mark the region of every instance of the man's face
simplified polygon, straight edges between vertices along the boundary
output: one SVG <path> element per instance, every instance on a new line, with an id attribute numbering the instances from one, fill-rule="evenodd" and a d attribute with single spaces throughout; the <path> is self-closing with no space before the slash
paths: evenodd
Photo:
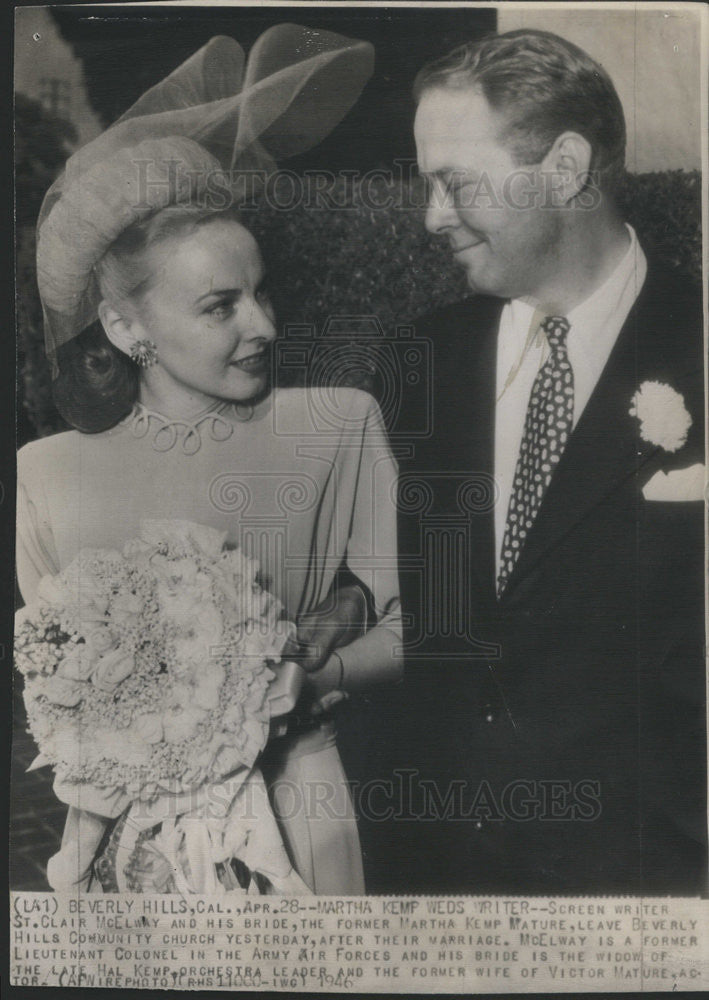
<path id="1" fill-rule="evenodd" d="M 448 237 L 456 260 L 465 268 L 470 286 L 474 291 L 505 297 L 535 296 L 541 292 L 554 271 L 559 222 L 558 213 L 543 203 L 543 177 L 539 166 L 521 167 L 498 138 L 505 123 L 500 115 L 491 109 L 485 97 L 475 89 L 436 88 L 424 92 L 419 103 L 414 126 L 419 168 L 431 187 L 425 225 L 431 233 Z"/>

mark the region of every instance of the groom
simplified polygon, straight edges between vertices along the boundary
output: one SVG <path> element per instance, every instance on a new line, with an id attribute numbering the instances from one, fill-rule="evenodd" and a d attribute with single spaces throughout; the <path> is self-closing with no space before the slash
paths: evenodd
<path id="1" fill-rule="evenodd" d="M 655 258 L 621 216 L 614 197 L 624 166 L 625 128 L 622 107 L 609 76 L 586 53 L 551 33 L 518 30 L 461 47 L 418 73 L 415 131 L 419 168 L 430 189 L 425 227 L 448 241 L 455 262 L 467 275 L 472 297 L 426 317 L 416 331 L 433 342 L 433 430 L 401 472 L 403 610 L 409 614 L 407 699 L 397 725 L 409 731 L 405 770 L 410 797 L 398 828 L 396 856 L 409 891 L 697 894 L 706 890 L 706 782 L 703 537 L 703 368 L 701 291 Z"/>

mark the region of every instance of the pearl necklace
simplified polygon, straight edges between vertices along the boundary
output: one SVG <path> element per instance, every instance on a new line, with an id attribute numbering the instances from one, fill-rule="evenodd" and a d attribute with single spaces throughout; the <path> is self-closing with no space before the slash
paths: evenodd
<path id="1" fill-rule="evenodd" d="M 202 436 L 205 432 L 209 440 L 216 442 L 226 441 L 232 436 L 234 429 L 233 419 L 239 422 L 248 422 L 253 416 L 254 408 L 251 404 L 219 403 L 198 415 L 190 421 L 167 417 L 136 402 L 133 410 L 120 424 L 129 428 L 135 438 L 146 438 L 152 433 L 151 445 L 156 452 L 169 452 L 179 441 L 182 453 L 186 455 L 194 455 L 200 450 L 203 442 Z"/>

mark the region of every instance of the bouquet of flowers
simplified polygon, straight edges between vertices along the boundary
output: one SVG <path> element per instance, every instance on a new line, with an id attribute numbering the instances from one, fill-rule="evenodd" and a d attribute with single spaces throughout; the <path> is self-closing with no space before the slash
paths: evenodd
<path id="1" fill-rule="evenodd" d="M 41 753 L 32 766 L 53 765 L 56 795 L 71 807 L 61 851 L 49 862 L 48 877 L 56 889 L 89 879 L 89 867 L 106 826 L 93 818 L 120 816 L 123 858 L 134 875 L 129 885 L 117 863 L 117 889 L 212 891 L 239 887 L 231 875 L 223 877 L 232 859 L 263 875 L 282 891 L 300 891 L 302 883 L 290 868 L 255 763 L 268 738 L 270 717 L 268 695 L 273 673 L 268 664 L 277 662 L 296 628 L 284 618 L 281 603 L 258 584 L 258 564 L 239 550 L 226 548 L 224 535 L 211 528 L 183 521 L 148 521 L 122 551 L 83 549 L 61 574 L 41 580 L 36 603 L 18 613 L 14 659 L 25 680 L 24 694 L 29 726 Z M 148 840 L 165 864 L 151 867 L 148 880 L 136 879 L 135 846 Z M 247 789 L 252 793 L 247 811 L 237 808 Z"/>

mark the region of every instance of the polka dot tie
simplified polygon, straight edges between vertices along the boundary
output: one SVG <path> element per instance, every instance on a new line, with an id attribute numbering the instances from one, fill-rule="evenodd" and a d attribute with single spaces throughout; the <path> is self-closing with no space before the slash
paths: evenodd
<path id="1" fill-rule="evenodd" d="M 566 318 L 561 316 L 548 316 L 541 324 L 551 352 L 537 374 L 531 391 L 508 510 L 497 583 L 498 597 L 504 591 L 573 427 L 574 403 L 574 384 L 573 373 L 567 354 L 566 339 L 570 326 Z"/>

